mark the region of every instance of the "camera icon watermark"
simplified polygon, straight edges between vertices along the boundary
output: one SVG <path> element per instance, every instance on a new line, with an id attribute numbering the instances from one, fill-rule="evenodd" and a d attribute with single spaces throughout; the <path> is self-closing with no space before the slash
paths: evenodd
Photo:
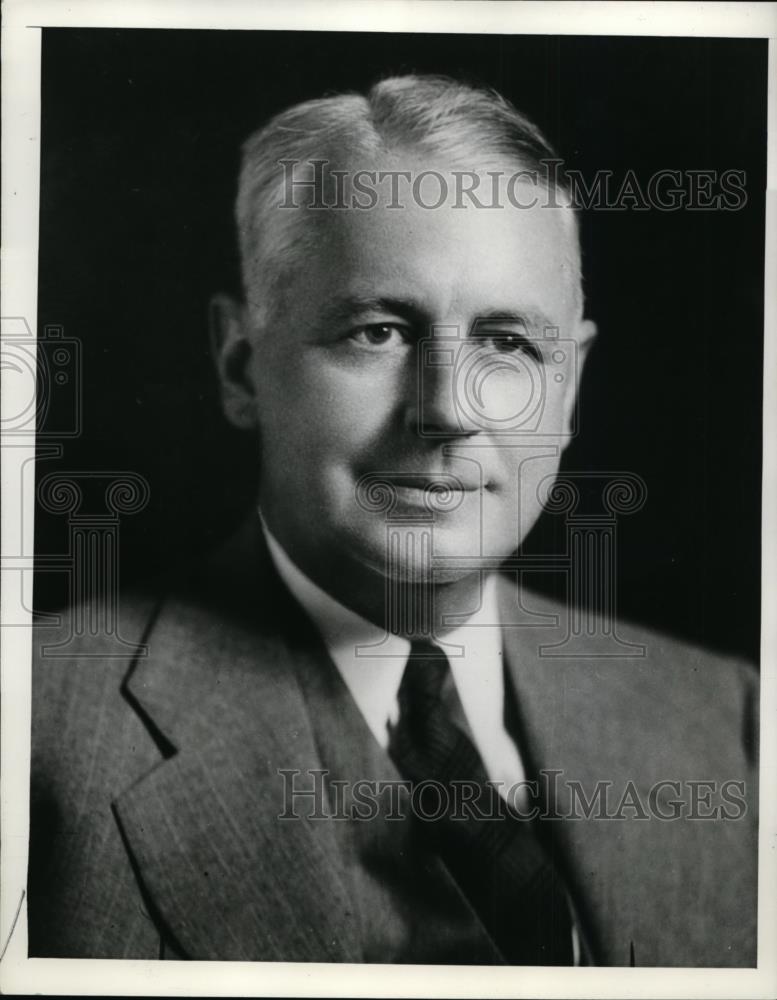
<path id="1" fill-rule="evenodd" d="M 558 326 L 544 325 L 538 331 L 513 317 L 477 319 L 468 332 L 455 325 L 435 325 L 428 337 L 419 342 L 418 389 L 418 435 L 427 438 L 450 438 L 452 414 L 461 433 L 485 432 L 493 436 L 536 435 L 546 433 L 555 437 L 572 437 L 577 431 L 576 411 L 567 420 L 551 428 L 544 422 L 551 394 L 575 390 L 578 373 L 578 343 L 573 339 L 560 336 Z M 439 418 L 439 394 L 442 390 L 450 395 L 453 409 L 447 408 L 445 422 Z"/>
<path id="2" fill-rule="evenodd" d="M 80 340 L 65 336 L 62 326 L 47 325 L 36 340 L 26 320 L 21 317 L 2 318 L 2 345 L 1 362 L 4 373 L 4 388 L 14 402 L 3 410 L 1 431 L 3 438 L 36 436 L 38 440 L 73 438 L 80 436 L 82 428 L 82 356 Z"/>

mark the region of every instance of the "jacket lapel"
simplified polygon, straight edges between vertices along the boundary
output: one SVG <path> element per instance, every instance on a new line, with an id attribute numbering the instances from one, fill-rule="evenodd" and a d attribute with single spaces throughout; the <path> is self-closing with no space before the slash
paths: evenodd
<path id="1" fill-rule="evenodd" d="M 149 656 L 136 664 L 126 682 L 126 695 L 145 719 L 165 758 L 115 799 L 114 809 L 141 882 L 179 951 L 197 959 L 360 961 L 360 943 L 340 856 L 330 825 L 301 814 L 297 818 L 277 819 L 289 809 L 282 770 L 305 772 L 321 767 L 304 700 L 296 680 L 292 651 L 281 637 L 278 618 L 293 614 L 259 549 L 259 533 L 254 522 L 186 585 L 184 594 L 167 600 L 147 640 Z"/>

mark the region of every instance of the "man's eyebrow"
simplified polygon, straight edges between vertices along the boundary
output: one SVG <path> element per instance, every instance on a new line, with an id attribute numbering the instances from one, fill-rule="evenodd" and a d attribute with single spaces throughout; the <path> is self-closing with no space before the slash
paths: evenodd
<path id="1" fill-rule="evenodd" d="M 558 324 L 552 322 L 548 316 L 542 311 L 534 308 L 516 310 L 493 310 L 483 313 L 479 313 L 471 326 L 474 332 L 480 324 L 492 326 L 498 323 L 509 325 L 518 325 L 526 327 L 529 332 L 542 332 L 548 328 L 557 330 Z"/>
<path id="2" fill-rule="evenodd" d="M 414 299 L 389 296 L 365 296 L 351 295 L 334 299 L 325 309 L 322 318 L 324 325 L 337 325 L 348 322 L 365 313 L 388 314 L 398 317 L 415 326 L 427 327 L 432 323 L 428 311 Z M 525 327 L 528 333 L 541 334 L 546 328 L 558 328 L 542 310 L 531 307 L 516 309 L 494 309 L 478 313 L 470 327 L 469 334 L 475 333 L 480 325 L 492 326 L 498 323 Z"/>
<path id="3" fill-rule="evenodd" d="M 346 322 L 361 314 L 369 313 L 390 314 L 414 324 L 429 322 L 428 315 L 418 303 L 412 300 L 392 297 L 374 297 L 348 296 L 335 299 L 324 310 L 323 319 L 326 324 Z"/>

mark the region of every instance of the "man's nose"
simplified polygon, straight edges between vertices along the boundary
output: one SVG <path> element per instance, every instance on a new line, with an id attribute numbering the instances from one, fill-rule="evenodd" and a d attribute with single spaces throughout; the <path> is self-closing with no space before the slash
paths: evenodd
<path id="1" fill-rule="evenodd" d="M 440 345 L 419 354 L 414 389 L 415 400 L 410 415 L 417 433 L 423 437 L 470 437 L 483 430 L 462 397 L 461 372 L 462 352 L 468 350 L 464 342 L 456 341 L 448 345 Z"/>

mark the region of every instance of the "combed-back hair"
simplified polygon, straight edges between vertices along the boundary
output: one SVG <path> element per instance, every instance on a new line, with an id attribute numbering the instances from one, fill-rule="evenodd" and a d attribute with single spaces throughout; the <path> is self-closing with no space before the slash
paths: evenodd
<path id="1" fill-rule="evenodd" d="M 285 194 L 283 161 L 300 164 L 299 177 L 313 176 L 312 160 L 326 160 L 332 167 L 357 157 L 402 151 L 439 158 L 479 171 L 511 165 L 518 169 L 537 172 L 539 178 L 557 185 L 561 204 L 570 205 L 569 191 L 558 171 L 551 176 L 544 165 L 560 161 L 539 128 L 497 92 L 434 75 L 405 75 L 386 78 L 372 86 L 367 94 L 347 93 L 306 101 L 282 111 L 244 141 L 235 213 L 244 293 L 249 306 L 262 313 L 278 294 L 302 250 L 313 245 L 312 225 L 299 220 L 309 213 L 278 211 Z M 581 307 L 579 251 L 576 220 L 570 207 L 569 215 L 574 247 L 572 265 L 575 294 Z"/>

